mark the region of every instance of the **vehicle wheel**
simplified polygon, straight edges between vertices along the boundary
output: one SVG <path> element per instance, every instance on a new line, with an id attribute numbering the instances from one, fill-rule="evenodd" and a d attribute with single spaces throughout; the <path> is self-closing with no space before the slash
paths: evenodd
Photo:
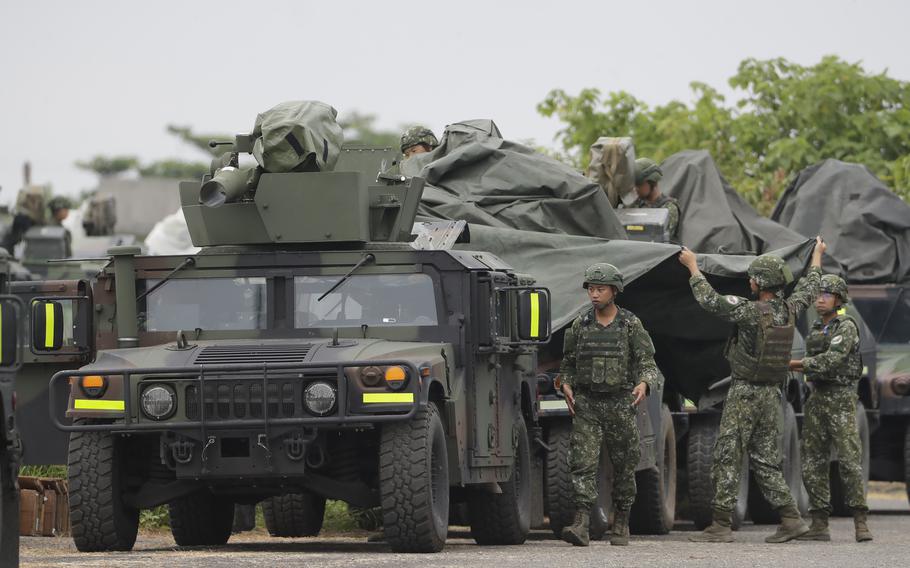
<path id="1" fill-rule="evenodd" d="M 784 477 L 801 513 L 805 514 L 808 509 L 808 496 L 802 481 L 799 431 L 795 413 L 791 404 L 786 403 L 783 410 L 784 416 L 782 439 L 782 468 Z M 754 524 L 780 524 L 780 516 L 765 499 L 753 475 L 750 474 L 750 486 L 748 496 L 749 500 L 748 504 L 749 514 Z"/>
<path id="2" fill-rule="evenodd" d="M 232 525 L 232 534 L 251 531 L 255 528 L 256 518 L 256 504 L 235 504 L 234 511 L 234 517 Z"/>
<path id="3" fill-rule="evenodd" d="M 557 538 L 561 538 L 561 530 L 572 523 L 574 512 L 569 457 L 572 425 L 570 420 L 560 420 L 550 425 L 547 435 L 547 443 L 550 449 L 547 454 L 546 475 L 546 508 L 549 519 L 549 527 Z"/>
<path id="4" fill-rule="evenodd" d="M 384 535 L 393 550 L 397 552 L 439 552 L 443 547 L 447 536 L 450 493 L 445 432 L 435 403 L 430 402 L 425 409 L 420 409 L 410 421 L 384 425 L 381 438 L 379 473 Z"/>
<path id="5" fill-rule="evenodd" d="M 630 531 L 636 534 L 667 534 L 673 528 L 676 506 L 676 480 L 677 474 L 675 429 L 669 407 L 663 404 L 661 411 L 661 428 L 656 447 L 657 462 L 655 467 L 640 471 L 636 473 L 637 492 L 636 499 L 630 511 Z"/>
<path id="6" fill-rule="evenodd" d="M 172 534 L 177 545 L 181 546 L 214 545 L 223 545 L 229 540 L 233 523 L 234 513 L 234 503 L 221 496 L 213 495 L 209 490 L 205 489 L 177 499 L 169 503 L 170 526 Z"/>
<path id="7" fill-rule="evenodd" d="M 572 523 L 575 511 L 569 462 L 572 425 L 570 420 L 561 420 L 548 427 L 547 444 L 551 449 L 547 454 L 545 489 L 545 506 L 550 529 L 557 538 L 561 538 L 561 530 Z M 590 521 L 589 535 L 592 540 L 601 540 L 609 528 L 609 517 L 611 510 L 612 467 L 607 451 L 602 447 L 598 475 L 598 500 L 590 512 Z"/>
<path id="8" fill-rule="evenodd" d="M 903 454 L 904 460 L 904 468 L 905 482 L 908 499 L 910 502 L 910 426 L 907 426 L 905 430 L 904 443 L 904 450 Z"/>
<path id="9" fill-rule="evenodd" d="M 125 483 L 124 440 L 105 432 L 73 432 L 70 436 L 68 452 L 68 480 L 70 496 L 70 511 L 71 531 L 76 548 L 83 552 L 126 551 L 131 550 L 135 542 L 138 529 L 139 509 L 129 507 L 121 501 L 122 487 Z"/>
<path id="10" fill-rule="evenodd" d="M 868 489 L 868 485 L 870 466 L 870 437 L 868 420 L 863 402 L 857 402 L 856 413 L 856 420 L 860 438 L 862 461 L 863 482 L 864 494 Z M 847 506 L 839 472 L 839 465 L 837 461 L 832 461 L 830 468 L 830 492 L 832 511 L 833 516 L 851 517 L 853 513 L 851 509 Z"/>
<path id="11" fill-rule="evenodd" d="M 13 476 L 14 466 L 11 462 L 13 457 L 6 451 L 6 440 L 0 437 L 0 566 L 18 566 L 19 562 L 19 500 Z"/>
<path id="12" fill-rule="evenodd" d="M 295 493 L 271 497 L 266 499 L 262 502 L 266 527 L 270 535 L 274 537 L 306 537 L 319 535 L 323 522 L 326 502 L 326 498 L 309 493 Z"/>
<path id="13" fill-rule="evenodd" d="M 714 487 L 711 475 L 711 469 L 713 462 L 713 449 L 718 434 L 719 424 L 713 421 L 696 421 L 690 428 L 687 451 L 687 473 L 690 516 L 696 527 L 701 530 L 712 523 Z M 738 530 L 746 516 L 748 508 L 748 456 L 744 454 L 739 493 L 732 517 L 732 528 Z"/>
<path id="14" fill-rule="evenodd" d="M 530 531 L 531 469 L 530 445 L 524 419 L 520 414 L 513 424 L 513 454 L 515 458 L 511 480 L 499 484 L 502 490 L 500 494 L 472 491 L 469 498 L 469 515 L 472 538 L 480 545 L 515 545 L 524 543 Z"/>

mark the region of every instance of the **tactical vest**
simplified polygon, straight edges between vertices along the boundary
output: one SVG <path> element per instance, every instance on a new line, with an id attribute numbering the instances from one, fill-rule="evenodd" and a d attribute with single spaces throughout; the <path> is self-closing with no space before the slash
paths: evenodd
<path id="1" fill-rule="evenodd" d="M 576 368 L 575 383 L 584 390 L 599 393 L 611 393 L 631 390 L 634 385 L 631 375 L 629 329 L 630 314 L 625 310 L 620 308 L 613 322 L 605 328 L 597 324 L 593 310 L 583 317 L 576 333 Z"/>
<path id="2" fill-rule="evenodd" d="M 851 385 L 861 377 L 862 371 L 862 361 L 859 349 L 859 343 L 852 348 L 843 365 L 824 373 L 815 373 L 807 374 L 807 380 L 811 381 L 820 380 L 827 384 L 834 384 Z M 843 325 L 854 325 L 859 330 L 858 326 L 853 318 L 846 314 L 839 314 L 826 325 L 820 329 L 813 327 L 806 341 L 806 355 L 812 357 L 825 352 L 830 348 L 832 335 Z M 828 333 L 823 332 L 827 327 Z"/>
<path id="3" fill-rule="evenodd" d="M 774 324 L 771 306 L 768 302 L 755 302 L 760 314 L 754 353 L 749 353 L 744 346 L 738 344 L 739 327 L 735 327 L 726 348 L 726 355 L 730 363 L 733 378 L 759 384 L 782 384 L 787 373 L 791 355 L 793 338 L 795 330 L 795 318 L 793 309 L 785 301 L 784 305 L 788 312 L 788 321 L 786 325 L 778 326 Z"/>
<path id="4" fill-rule="evenodd" d="M 665 194 L 661 194 L 661 196 L 657 199 L 655 201 L 651 206 L 657 208 L 661 208 L 665 207 L 669 203 L 677 203 L 677 200 Z"/>

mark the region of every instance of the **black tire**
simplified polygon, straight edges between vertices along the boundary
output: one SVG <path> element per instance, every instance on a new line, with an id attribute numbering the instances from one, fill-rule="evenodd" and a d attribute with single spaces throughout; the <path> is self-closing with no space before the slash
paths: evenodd
<path id="1" fill-rule="evenodd" d="M 711 475 L 714 445 L 718 434 L 719 424 L 713 421 L 700 420 L 693 423 L 688 436 L 687 457 L 687 471 L 689 506 L 689 514 L 696 527 L 701 530 L 711 524 L 713 516 L 713 507 L 714 487 Z M 732 516 L 732 525 L 734 530 L 738 530 L 747 514 L 748 482 L 748 457 L 744 455 L 739 495 Z"/>
<path id="2" fill-rule="evenodd" d="M 524 419 L 520 414 L 513 424 L 513 454 L 515 458 L 511 480 L 499 484 L 502 491 L 500 494 L 472 491 L 468 500 L 471 535 L 479 545 L 516 545 L 524 543 L 530 531 L 531 517 L 531 459 L 530 444 Z"/>
<path id="3" fill-rule="evenodd" d="M 677 476 L 675 427 L 668 406 L 663 405 L 661 411 L 661 428 L 655 449 L 657 460 L 656 466 L 636 473 L 637 495 L 630 512 L 630 532 L 637 534 L 667 534 L 672 530 L 675 519 L 676 503 L 676 480 Z"/>
<path id="4" fill-rule="evenodd" d="M 0 436 L 0 566 L 18 566 L 19 562 L 19 501 L 13 474 L 15 467 L 12 463 L 12 457 L 6 450 L 6 440 Z"/>
<path id="5" fill-rule="evenodd" d="M 125 477 L 124 440 L 104 432 L 73 432 L 70 436 L 68 454 L 68 480 L 70 496 L 70 513 L 71 531 L 77 550 L 84 552 L 127 551 L 132 549 L 136 539 L 138 528 L 139 510 L 125 505 L 121 498 Z"/>
<path id="6" fill-rule="evenodd" d="M 554 421 L 548 428 L 547 443 L 551 450 L 547 453 L 545 488 L 545 509 L 549 519 L 549 526 L 556 538 L 561 538 L 561 530 L 572 523 L 575 511 L 569 460 L 571 441 L 572 423 L 569 419 Z M 592 507 L 589 534 L 591 540 L 600 540 L 607 533 L 611 506 L 612 468 L 607 450 L 602 447 L 598 475 L 598 483 L 599 491 L 598 502 Z"/>
<path id="7" fill-rule="evenodd" d="M 870 434 L 868 420 L 863 402 L 857 402 L 856 411 L 856 419 L 859 432 L 862 454 L 862 465 L 864 494 L 867 493 L 870 468 Z M 838 461 L 832 461 L 829 472 L 830 478 L 830 493 L 832 512 L 832 516 L 849 517 L 854 513 L 847 505 L 843 488 L 840 477 Z"/>
<path id="8" fill-rule="evenodd" d="M 209 490 L 205 489 L 177 499 L 169 503 L 170 526 L 172 534 L 178 546 L 212 546 L 225 544 L 230 539 L 234 515 L 234 503 L 221 496 L 213 495 Z"/>
<path id="9" fill-rule="evenodd" d="M 266 528 L 271 536 L 288 538 L 317 536 L 321 530 L 324 518 L 326 498 L 309 493 L 294 493 L 267 498 L 262 503 Z"/>
<path id="10" fill-rule="evenodd" d="M 255 528 L 256 520 L 256 504 L 235 504 L 234 511 L 234 517 L 232 525 L 232 534 L 251 531 Z"/>
<path id="11" fill-rule="evenodd" d="M 425 409 L 420 409 L 410 421 L 387 424 L 382 429 L 379 470 L 384 537 L 394 552 L 439 552 L 443 547 L 447 536 L 450 492 L 445 432 L 435 403 L 430 402 Z"/>
<path id="12" fill-rule="evenodd" d="M 547 454 L 546 475 L 546 508 L 549 519 L 549 527 L 557 538 L 561 538 L 561 530 L 572 523 L 574 510 L 569 459 L 572 426 L 569 420 L 558 420 L 550 425 L 547 435 L 547 443 L 550 449 Z"/>
<path id="13" fill-rule="evenodd" d="M 783 410 L 784 418 L 782 437 L 782 469 L 785 480 L 797 504 L 798 509 L 804 514 L 808 511 L 808 496 L 802 481 L 800 443 L 799 431 L 795 413 L 791 404 L 786 402 Z M 753 475 L 750 474 L 750 485 L 748 497 L 748 508 L 750 517 L 754 524 L 780 524 L 780 516 L 765 499 Z"/>

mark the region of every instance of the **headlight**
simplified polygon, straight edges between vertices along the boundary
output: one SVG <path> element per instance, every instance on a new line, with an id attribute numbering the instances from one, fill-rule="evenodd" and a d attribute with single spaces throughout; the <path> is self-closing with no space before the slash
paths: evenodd
<path id="1" fill-rule="evenodd" d="M 304 392 L 304 404 L 309 412 L 317 416 L 324 416 L 329 414 L 334 410 L 337 398 L 335 388 L 331 385 L 325 382 L 314 382 L 307 386 Z"/>
<path id="2" fill-rule="evenodd" d="M 143 413 L 149 418 L 155 420 L 162 420 L 170 417 L 174 412 L 176 408 L 176 395 L 173 389 L 166 385 L 157 384 L 144 389 L 140 397 L 140 405 Z"/>

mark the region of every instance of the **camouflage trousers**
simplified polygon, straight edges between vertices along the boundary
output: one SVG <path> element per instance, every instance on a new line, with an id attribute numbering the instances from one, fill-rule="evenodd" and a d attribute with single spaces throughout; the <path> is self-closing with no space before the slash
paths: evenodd
<path id="1" fill-rule="evenodd" d="M 810 510 L 831 512 L 829 479 L 831 450 L 836 449 L 841 480 L 847 506 L 856 510 L 868 510 L 864 493 L 861 443 L 855 417 L 857 400 L 856 387 L 852 385 L 833 385 L 817 389 L 810 396 L 805 406 L 805 415 L 802 433 L 802 472 L 804 484 L 808 493 Z"/>
<path id="2" fill-rule="evenodd" d="M 726 398 L 713 456 L 712 475 L 715 486 L 714 508 L 728 512 L 734 509 L 739 491 L 744 455 L 748 455 L 750 465 L 763 496 L 774 509 L 795 504 L 782 472 L 782 436 L 783 418 L 780 389 L 774 385 L 758 385 L 735 379 Z"/>
<path id="3" fill-rule="evenodd" d="M 635 410 L 631 404 L 632 399 L 628 392 L 605 395 L 576 393 L 575 416 L 573 422 L 569 463 L 573 488 L 574 504 L 578 510 L 587 510 L 596 502 L 598 495 L 598 482 L 597 477 L 601 448 L 607 450 L 613 469 L 612 503 L 617 510 L 630 510 L 636 495 L 635 470 L 640 458 L 639 436 Z"/>

